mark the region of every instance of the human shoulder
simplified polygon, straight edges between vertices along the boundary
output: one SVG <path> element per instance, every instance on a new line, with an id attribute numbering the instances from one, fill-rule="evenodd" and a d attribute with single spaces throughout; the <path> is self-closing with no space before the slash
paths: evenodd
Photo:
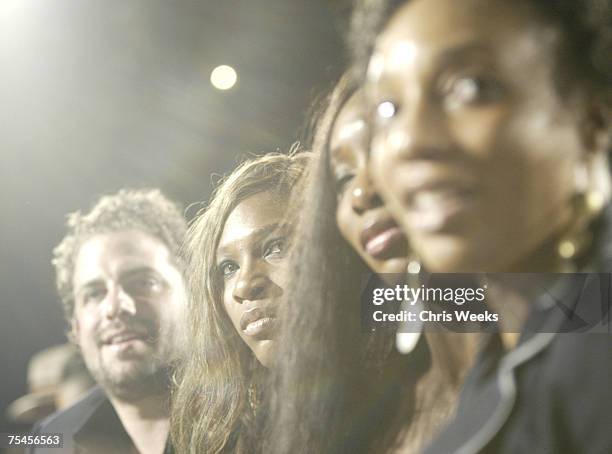
<path id="1" fill-rule="evenodd" d="M 109 399 L 101 388 L 96 386 L 77 402 L 65 409 L 53 414 L 39 422 L 33 427 L 32 432 L 38 434 L 43 434 L 58 433 L 63 435 L 63 441 L 64 449 L 60 452 L 71 452 L 71 448 L 74 436 L 101 405 Z M 30 450 L 30 454 L 42 454 L 47 450 L 34 448 Z M 57 448 L 54 452 L 58 453 Z"/>

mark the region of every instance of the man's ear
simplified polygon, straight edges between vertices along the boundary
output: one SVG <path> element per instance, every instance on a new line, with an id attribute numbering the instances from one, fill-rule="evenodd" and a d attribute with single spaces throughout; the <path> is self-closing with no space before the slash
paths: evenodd
<path id="1" fill-rule="evenodd" d="M 79 326 L 78 322 L 76 318 L 73 313 L 73 316 L 70 322 L 70 329 L 68 333 L 68 337 L 70 342 L 76 346 L 79 347 L 78 338 L 79 330 Z"/>

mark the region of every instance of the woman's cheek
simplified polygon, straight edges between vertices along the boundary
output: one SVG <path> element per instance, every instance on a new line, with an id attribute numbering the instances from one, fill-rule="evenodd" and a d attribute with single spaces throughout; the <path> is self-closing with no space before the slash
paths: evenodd
<path id="1" fill-rule="evenodd" d="M 476 158 L 485 158 L 496 153 L 503 145 L 501 137 L 505 136 L 504 130 L 508 125 L 508 120 L 507 109 L 499 106 L 484 108 L 451 116 L 448 123 L 452 141 L 456 147 L 459 147 L 461 152 L 469 154 Z"/>

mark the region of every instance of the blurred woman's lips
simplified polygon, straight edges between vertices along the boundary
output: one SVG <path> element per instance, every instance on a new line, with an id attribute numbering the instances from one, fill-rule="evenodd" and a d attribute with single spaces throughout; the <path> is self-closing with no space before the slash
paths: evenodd
<path id="1" fill-rule="evenodd" d="M 374 258 L 379 259 L 387 259 L 393 257 L 400 257 L 406 254 L 406 239 L 402 231 L 392 218 L 388 218 L 370 221 L 361 233 L 361 243 L 365 251 Z"/>
<path id="2" fill-rule="evenodd" d="M 399 165 L 394 177 L 397 183 L 396 188 L 403 203 L 406 225 L 411 231 L 438 232 L 457 229 L 459 224 L 463 225 L 464 215 L 467 211 L 472 209 L 481 192 L 482 179 L 478 177 L 479 173 L 478 168 L 475 164 L 456 158 L 449 158 L 444 160 L 432 160 L 418 159 L 405 161 Z"/>
<path id="3" fill-rule="evenodd" d="M 452 227 L 462 214 L 472 207 L 477 197 L 476 191 L 462 185 L 448 182 L 439 182 L 425 185 L 418 189 L 412 191 L 408 200 L 409 222 L 413 229 L 431 232 L 439 232 Z"/>

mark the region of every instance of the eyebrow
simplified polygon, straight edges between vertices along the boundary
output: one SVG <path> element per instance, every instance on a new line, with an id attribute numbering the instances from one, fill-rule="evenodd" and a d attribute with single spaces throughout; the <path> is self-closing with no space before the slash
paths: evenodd
<path id="1" fill-rule="evenodd" d="M 448 49 L 444 50 L 435 60 L 437 64 L 447 64 L 457 62 L 461 62 L 468 57 L 480 56 L 487 57 L 491 54 L 488 45 L 482 43 L 482 42 L 474 40 L 469 40 L 467 41 L 461 42 Z"/>
<path id="2" fill-rule="evenodd" d="M 84 283 L 74 288 L 74 296 L 76 300 L 85 292 L 90 289 L 101 288 L 105 288 L 104 280 L 100 278 L 95 278 Z"/>
<path id="3" fill-rule="evenodd" d="M 488 44 L 484 43 L 480 40 L 470 38 L 451 44 L 451 47 L 447 48 L 434 58 L 432 67 L 438 67 L 437 71 L 444 71 L 447 67 L 457 63 L 466 64 L 472 64 L 474 57 L 485 57 L 488 63 L 490 63 L 492 53 L 489 48 Z M 382 80 L 389 79 L 389 82 L 396 78 L 397 74 L 389 75 L 388 73 L 383 75 Z"/>
<path id="4" fill-rule="evenodd" d="M 159 273 L 154 269 L 148 266 L 137 266 L 139 267 L 129 268 L 120 272 L 120 279 L 128 278 L 144 274 L 150 274 L 159 275 Z"/>
<path id="5" fill-rule="evenodd" d="M 120 272 L 120 280 L 132 278 L 132 277 L 144 274 L 153 274 L 157 276 L 160 276 L 158 272 L 152 268 L 148 266 L 137 266 L 133 268 L 129 268 L 125 270 Z M 87 289 L 101 286 L 105 286 L 104 279 L 96 277 L 79 285 L 75 287 L 75 295 Z"/>
<path id="6" fill-rule="evenodd" d="M 286 223 L 272 223 L 274 224 L 269 224 L 256 229 L 247 235 L 234 240 L 229 243 L 224 244 L 219 246 L 217 250 L 217 255 L 222 255 L 227 253 L 230 246 L 237 241 L 242 241 L 251 238 L 260 239 L 267 236 L 276 231 L 285 232 L 289 229 L 289 225 Z"/>

